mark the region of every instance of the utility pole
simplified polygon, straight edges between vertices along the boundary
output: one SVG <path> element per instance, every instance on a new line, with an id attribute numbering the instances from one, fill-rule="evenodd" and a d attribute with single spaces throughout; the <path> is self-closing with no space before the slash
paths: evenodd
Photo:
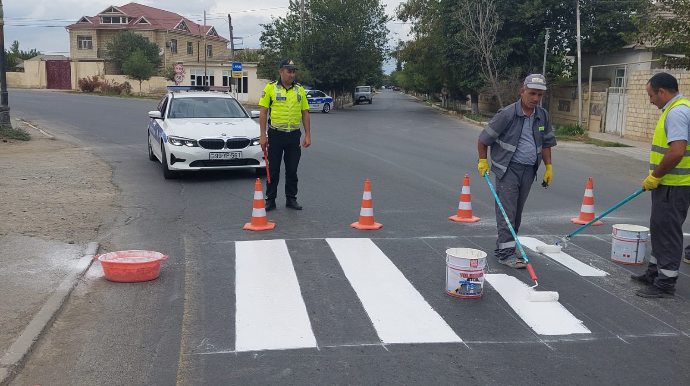
<path id="1" fill-rule="evenodd" d="M 577 102 L 578 104 L 577 109 L 577 125 L 582 127 L 582 50 L 580 47 L 580 0 L 575 0 L 575 14 L 577 18 Z"/>
<path id="2" fill-rule="evenodd" d="M 304 0 L 300 0 L 300 9 L 301 27 L 301 32 L 300 39 L 303 40 L 304 30 Z"/>
<path id="3" fill-rule="evenodd" d="M 543 76 L 546 76 L 546 68 L 547 52 L 548 48 L 549 32 L 550 28 L 546 28 L 545 41 L 545 45 L 543 62 L 542 73 Z M 543 102 L 543 98 L 541 101 L 540 99 L 540 106 L 542 106 Z"/>
<path id="4" fill-rule="evenodd" d="M 4 41 L 4 15 L 2 3 L 2 0 L 0 0 L 0 84 L 0 129 L 11 129 L 10 110 L 8 103 L 8 95 L 6 81 L 5 54 Z"/>
<path id="5" fill-rule="evenodd" d="M 208 52 L 208 48 L 206 42 L 206 37 L 207 33 L 206 28 L 206 13 L 204 9 L 204 27 L 203 31 L 204 35 L 203 39 L 205 55 L 204 56 L 204 86 L 208 86 L 207 63 Z"/>
<path id="6" fill-rule="evenodd" d="M 234 47 L 233 28 L 230 14 L 228 14 L 229 25 L 230 47 L 230 54 L 231 62 L 234 62 Z"/>

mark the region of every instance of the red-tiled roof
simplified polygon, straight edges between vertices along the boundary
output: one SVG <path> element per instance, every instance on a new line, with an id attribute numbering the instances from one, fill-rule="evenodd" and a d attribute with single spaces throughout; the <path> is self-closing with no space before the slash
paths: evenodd
<path id="1" fill-rule="evenodd" d="M 92 23 L 81 23 L 77 22 L 66 27 L 68 29 L 91 28 L 106 29 L 139 29 L 174 30 L 177 32 L 184 33 L 186 32 L 175 28 L 183 20 L 192 35 L 202 36 L 208 32 L 213 27 L 208 25 L 205 27 L 194 22 L 178 14 L 156 8 L 135 3 L 131 3 L 121 6 L 111 6 L 120 10 L 127 16 L 132 17 L 132 21 L 128 24 L 102 24 L 99 16 L 84 16 Z M 206 39 L 215 39 L 227 42 L 228 40 L 224 38 L 219 34 L 219 37 L 208 35 Z M 137 24 L 142 16 L 151 24 Z M 118 16 L 114 13 L 113 16 Z"/>

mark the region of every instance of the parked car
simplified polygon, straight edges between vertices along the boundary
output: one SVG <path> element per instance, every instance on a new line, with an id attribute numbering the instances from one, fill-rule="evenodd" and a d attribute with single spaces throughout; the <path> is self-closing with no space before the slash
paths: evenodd
<path id="1" fill-rule="evenodd" d="M 367 102 L 372 105 L 373 99 L 373 91 L 371 86 L 356 86 L 353 96 L 353 103 L 356 105 L 363 102 Z"/>
<path id="2" fill-rule="evenodd" d="M 393 89 L 395 91 L 401 91 L 401 88 L 397 86 L 394 86 Z"/>
<path id="3" fill-rule="evenodd" d="M 254 119 L 259 117 L 259 110 L 248 113 L 242 105 L 227 92 L 201 91 L 193 86 L 170 86 L 169 91 L 159 103 L 157 110 L 149 112 L 148 137 L 148 156 L 151 161 L 159 160 L 162 165 L 164 179 L 175 178 L 179 172 L 206 170 L 224 170 L 254 168 L 259 175 L 265 173 L 265 163 L 262 150 L 259 144 L 260 130 L 258 122 Z M 228 88 L 214 87 L 220 91 Z"/>
<path id="4" fill-rule="evenodd" d="M 309 110 L 321 111 L 324 113 L 329 113 L 334 99 L 323 92 L 319 90 L 306 90 L 306 95 L 308 100 L 309 106 Z"/>

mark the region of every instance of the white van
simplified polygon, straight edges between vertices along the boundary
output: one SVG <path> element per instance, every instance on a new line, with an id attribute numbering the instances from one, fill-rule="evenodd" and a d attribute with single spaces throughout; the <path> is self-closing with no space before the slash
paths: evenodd
<path id="1" fill-rule="evenodd" d="M 353 96 L 353 103 L 356 105 L 362 102 L 368 101 L 369 104 L 372 104 L 373 98 L 373 91 L 371 86 L 356 86 Z"/>

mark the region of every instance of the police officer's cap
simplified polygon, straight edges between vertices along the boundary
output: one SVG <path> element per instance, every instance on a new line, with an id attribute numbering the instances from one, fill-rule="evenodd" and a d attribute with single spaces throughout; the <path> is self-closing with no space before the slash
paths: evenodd
<path id="1" fill-rule="evenodd" d="M 286 60 L 281 61 L 280 66 L 281 70 L 283 68 L 291 70 L 293 69 L 296 70 L 297 68 L 294 63 L 294 61 L 289 59 L 284 59 Z"/>

